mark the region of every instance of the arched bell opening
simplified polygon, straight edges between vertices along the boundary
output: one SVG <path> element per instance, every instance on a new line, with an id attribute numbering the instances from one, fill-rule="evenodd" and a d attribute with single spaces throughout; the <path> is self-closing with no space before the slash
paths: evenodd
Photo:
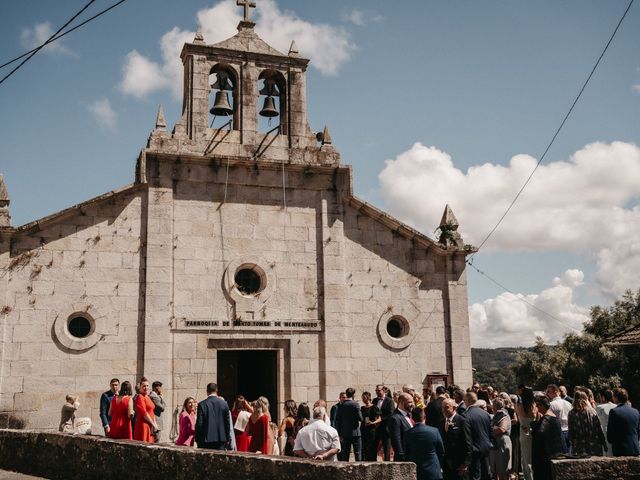
<path id="1" fill-rule="evenodd" d="M 216 64 L 211 70 L 209 77 L 209 81 L 211 88 L 209 103 L 209 126 L 212 128 L 225 128 L 236 130 L 239 128 L 238 100 L 238 86 L 237 75 L 233 68 L 228 65 L 220 64 Z"/>
<path id="2" fill-rule="evenodd" d="M 287 93 L 285 76 L 280 72 L 272 69 L 268 69 L 261 72 L 259 76 L 258 87 L 259 94 L 258 99 L 258 130 L 263 133 L 274 131 L 284 135 L 288 135 Z"/>

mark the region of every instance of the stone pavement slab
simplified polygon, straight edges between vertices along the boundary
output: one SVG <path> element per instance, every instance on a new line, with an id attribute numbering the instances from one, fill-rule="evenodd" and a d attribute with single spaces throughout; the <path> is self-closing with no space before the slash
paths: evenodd
<path id="1" fill-rule="evenodd" d="M 4 470 L 0 470 L 0 480 L 47 480 L 42 477 L 36 477 L 14 472 Z"/>

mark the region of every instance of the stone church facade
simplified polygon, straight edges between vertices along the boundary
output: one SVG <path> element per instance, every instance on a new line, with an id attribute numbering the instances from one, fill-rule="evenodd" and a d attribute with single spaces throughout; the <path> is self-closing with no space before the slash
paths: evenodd
<path id="1" fill-rule="evenodd" d="M 209 46 L 199 34 L 183 48 L 184 98 L 181 118 L 170 133 L 161 110 L 147 144 L 138 157 L 134 183 L 23 226 L 10 226 L 8 195 L 0 176 L 0 319 L 1 323 L 0 422 L 32 428 L 56 428 L 66 393 L 80 394 L 80 416 L 90 416 L 99 433 L 98 399 L 112 377 L 134 382 L 142 376 L 163 382 L 168 411 L 180 406 L 187 395 L 202 399 L 207 382 L 216 381 L 227 399 L 241 393 L 250 398 L 265 394 L 279 417 L 284 399 L 313 402 L 320 397 L 332 401 L 349 385 L 361 392 L 383 382 L 397 389 L 405 382 L 419 387 L 435 375 L 465 387 L 472 382 L 465 259 L 474 249 L 462 243 L 452 211 L 445 209 L 439 240 L 432 240 L 353 195 L 351 167 L 342 164 L 327 128 L 316 135 L 307 124 L 305 74 L 309 61 L 299 56 L 294 42 L 287 55 L 274 50 L 255 34 L 253 21 L 243 20 L 234 38 Z M 263 115 L 275 120 L 272 129 L 258 119 Z"/>

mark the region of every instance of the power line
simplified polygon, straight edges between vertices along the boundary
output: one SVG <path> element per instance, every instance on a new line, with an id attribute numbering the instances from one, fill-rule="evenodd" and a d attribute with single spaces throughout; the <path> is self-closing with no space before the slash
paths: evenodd
<path id="1" fill-rule="evenodd" d="M 41 45 L 1 65 L 0 64 L 0 69 L 26 56 L 44 46 L 55 41 L 76 30 L 88 23 L 94 20 L 112 9 L 125 2 L 127 0 L 121 0 L 116 3 L 98 13 L 74 27 L 66 31 L 54 36 L 54 37 Z"/>
<path id="2" fill-rule="evenodd" d="M 51 35 L 47 41 L 35 49 L 17 66 L 10 72 L 0 80 L 0 85 L 5 81 L 24 65 L 28 61 L 40 50 L 49 43 L 65 28 L 71 23 L 89 7 L 96 0 L 89 0 L 89 2 L 79 11 L 73 16 L 61 27 L 52 35 Z"/>
<path id="3" fill-rule="evenodd" d="M 517 294 L 478 268 L 471 262 L 467 259 L 466 263 L 480 274 L 502 289 L 510 293 L 520 300 L 541 313 L 558 322 L 570 328 L 576 332 L 581 334 L 581 331 L 572 326 L 566 322 L 555 316 L 538 307 L 524 298 L 524 296 Z"/>
<path id="4" fill-rule="evenodd" d="M 600 55 L 583 85 L 568 111 L 564 117 L 560 125 L 557 129 L 536 165 L 504 213 L 493 228 L 486 236 L 479 246 L 478 251 L 482 248 L 497 229 L 510 211 L 522 193 L 529 183 L 559 134 L 575 107 L 595 72 L 610 45 L 618 31 L 623 21 L 635 0 L 631 0 Z M 472 259 L 476 252 L 469 257 Z"/>

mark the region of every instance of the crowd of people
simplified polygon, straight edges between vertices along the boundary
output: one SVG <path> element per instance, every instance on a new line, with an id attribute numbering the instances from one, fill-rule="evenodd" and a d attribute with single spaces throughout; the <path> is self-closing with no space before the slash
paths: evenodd
<path id="1" fill-rule="evenodd" d="M 241 396 L 235 398 L 232 408 L 218 393 L 217 384 L 209 383 L 206 390 L 207 397 L 198 403 L 192 396 L 184 400 L 177 424 L 175 444 L 200 448 L 303 457 L 319 460 L 366 461 L 408 461 L 417 464 L 417 480 L 435 479 L 506 480 L 516 479 L 539 480 L 551 478 L 551 459 L 557 457 L 616 456 L 639 455 L 640 414 L 632 407 L 626 389 L 601 390 L 598 404 L 592 391 L 584 387 L 576 387 L 571 398 L 564 386 L 548 385 L 543 393 L 521 384 L 516 393 L 510 395 L 476 383 L 465 391 L 455 386 L 425 387 L 420 395 L 411 385 L 404 385 L 401 391 L 392 392 L 385 385 L 376 385 L 373 396 L 369 391 L 362 392 L 358 403 L 354 388 L 346 388 L 329 411 L 325 400 L 319 399 L 311 406 L 305 402 L 285 401 L 279 426 L 272 421 L 269 400 L 263 396 L 251 402 Z M 100 416 L 105 433 L 109 438 L 157 442 L 161 431 L 165 403 L 162 397 L 162 383 L 141 378 L 133 395 L 131 383 L 112 379 L 109 390 L 101 395 Z M 73 431 L 74 414 L 79 405 L 77 397 L 68 395 L 61 414 L 60 431 Z"/>

